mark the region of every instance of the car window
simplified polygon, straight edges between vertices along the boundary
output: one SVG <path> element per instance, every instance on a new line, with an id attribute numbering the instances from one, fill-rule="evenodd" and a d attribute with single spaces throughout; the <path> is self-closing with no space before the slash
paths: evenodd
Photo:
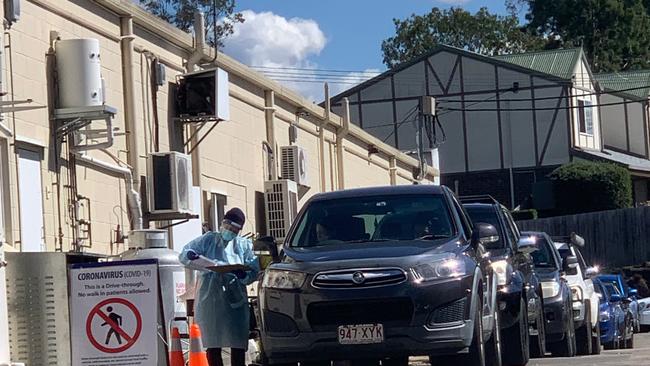
<path id="1" fill-rule="evenodd" d="M 441 195 L 419 195 L 399 195 L 359 197 L 316 201 L 309 204 L 297 225 L 296 229 L 289 242 L 292 247 L 304 247 L 332 245 L 355 242 L 361 242 L 395 240 L 415 240 L 432 241 L 438 239 L 449 238 L 457 234 L 445 198 Z"/>
<path id="2" fill-rule="evenodd" d="M 614 283 L 607 282 L 603 282 L 603 285 L 606 290 L 610 295 L 613 294 L 617 294 L 621 295 L 621 293 L 618 288 L 618 287 L 613 284 Z"/>
<path id="3" fill-rule="evenodd" d="M 555 257 L 551 248 L 551 244 L 547 242 L 544 236 L 540 235 L 535 235 L 533 236 L 522 236 L 522 240 L 533 240 L 536 242 L 538 250 L 530 254 L 532 258 L 535 266 L 541 268 L 547 268 L 560 269 L 556 261 Z"/>
<path id="4" fill-rule="evenodd" d="M 581 269 L 581 272 L 584 274 L 586 271 L 587 266 L 585 261 L 581 253 L 578 249 L 574 247 L 575 254 L 578 259 L 578 262 Z"/>
<path id="5" fill-rule="evenodd" d="M 450 194 L 451 198 L 452 198 L 452 202 L 455 207 L 456 208 L 461 220 L 461 224 L 465 233 L 467 236 L 467 238 L 471 237 L 473 229 L 472 221 L 471 221 L 469 216 L 465 208 L 461 205 L 453 194 Z"/>
<path id="6" fill-rule="evenodd" d="M 521 234 L 512 216 L 508 210 L 504 208 L 502 208 L 503 213 L 505 218 L 517 240 L 520 238 Z"/>

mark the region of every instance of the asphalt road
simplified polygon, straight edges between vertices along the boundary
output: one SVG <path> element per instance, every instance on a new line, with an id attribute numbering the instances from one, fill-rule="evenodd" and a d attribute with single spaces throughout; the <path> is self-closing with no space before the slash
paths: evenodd
<path id="1" fill-rule="evenodd" d="M 602 351 L 601 355 L 593 356 L 579 356 L 571 358 L 564 358 L 548 357 L 541 359 L 531 359 L 527 366 L 643 366 L 650 365 L 650 332 L 643 334 L 635 334 L 635 345 L 634 349 L 628 350 L 622 350 Z M 411 358 L 411 366 L 430 366 L 425 358 Z"/>
<path id="2" fill-rule="evenodd" d="M 650 365 L 650 333 L 635 334 L 634 345 L 634 349 L 626 350 L 622 350 L 602 351 L 601 355 L 593 356 L 582 356 L 571 358 L 554 358 L 550 357 L 542 359 L 534 359 L 527 364 L 530 366 L 593 366 L 637 366 Z"/>

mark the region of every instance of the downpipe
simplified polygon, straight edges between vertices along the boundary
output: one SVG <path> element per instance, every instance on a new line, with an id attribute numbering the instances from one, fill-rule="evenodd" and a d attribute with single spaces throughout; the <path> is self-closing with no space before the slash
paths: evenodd
<path id="1" fill-rule="evenodd" d="M 133 177 L 133 174 L 130 168 L 120 166 L 108 163 L 98 159 L 89 156 L 81 152 L 72 152 L 78 159 L 86 163 L 123 176 L 126 184 L 127 194 L 126 193 L 127 203 L 132 220 L 131 229 L 134 230 L 141 230 L 143 227 L 143 215 L 140 195 L 135 188 L 135 181 Z"/>
<path id="2" fill-rule="evenodd" d="M 349 99 L 344 97 L 342 102 L 343 108 L 343 114 L 342 123 L 341 127 L 337 129 L 336 136 L 336 146 L 337 168 L 338 185 L 338 189 L 341 190 L 345 188 L 344 163 L 344 149 L 343 142 L 345 138 L 349 132 L 350 114 L 350 110 Z"/>

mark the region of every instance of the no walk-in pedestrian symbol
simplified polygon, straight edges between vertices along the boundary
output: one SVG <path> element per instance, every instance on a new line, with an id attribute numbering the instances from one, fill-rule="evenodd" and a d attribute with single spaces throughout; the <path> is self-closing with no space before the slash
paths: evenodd
<path id="1" fill-rule="evenodd" d="M 108 353 L 117 353 L 125 351 L 135 344 L 141 334 L 142 326 L 142 318 L 137 308 L 130 302 L 121 298 L 109 298 L 98 303 L 89 313 L 86 323 L 86 333 L 91 343 L 99 350 Z"/>
<path id="2" fill-rule="evenodd" d="M 111 366 L 136 365 L 158 365 L 158 268 L 156 260 L 136 260 L 132 261 L 111 262 L 71 265 L 70 270 L 70 291 L 72 358 L 72 366 L 106 365 Z"/>

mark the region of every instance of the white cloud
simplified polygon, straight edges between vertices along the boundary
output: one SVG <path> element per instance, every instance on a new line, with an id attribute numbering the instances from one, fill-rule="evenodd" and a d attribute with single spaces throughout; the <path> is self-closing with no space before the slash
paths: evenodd
<path id="1" fill-rule="evenodd" d="M 323 94 L 323 83 L 308 83 L 297 81 L 287 81 L 291 79 L 323 79 L 318 76 L 317 65 L 312 58 L 317 57 L 327 44 L 327 39 L 317 22 L 311 19 L 293 18 L 286 18 L 271 12 L 263 12 L 259 13 L 249 10 L 241 11 L 246 22 L 235 25 L 234 33 L 224 41 L 224 52 L 238 60 L 246 65 L 277 68 L 295 68 L 307 70 L 285 70 L 277 69 L 271 73 L 267 73 L 269 77 L 276 79 L 285 79 L 278 81 L 313 101 L 321 102 Z M 361 82 L 367 78 L 365 72 L 344 74 L 346 82 Z M 353 86 L 353 84 L 330 84 L 330 94 L 334 95 Z M 374 72 L 378 70 L 365 70 Z"/>

